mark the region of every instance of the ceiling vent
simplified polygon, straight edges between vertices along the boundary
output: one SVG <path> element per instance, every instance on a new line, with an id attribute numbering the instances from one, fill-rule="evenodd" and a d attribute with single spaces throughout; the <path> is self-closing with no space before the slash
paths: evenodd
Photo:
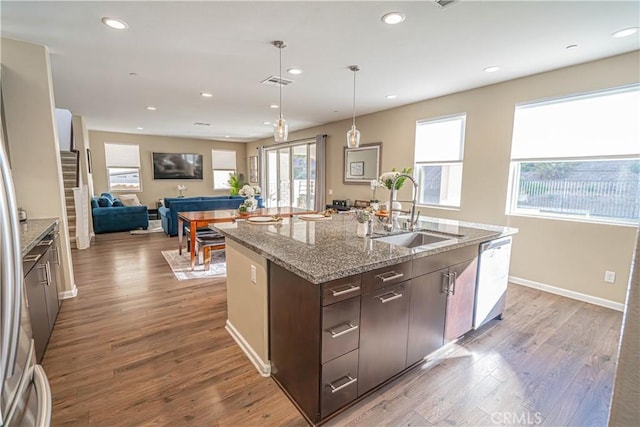
<path id="1" fill-rule="evenodd" d="M 194 125 L 199 126 L 210 126 L 210 123 L 198 122 L 194 122 Z"/>
<path id="2" fill-rule="evenodd" d="M 458 2 L 460 0 L 435 0 L 435 3 L 441 8 L 445 8 L 450 6 L 453 4 Z"/>
<path id="3" fill-rule="evenodd" d="M 262 84 L 274 86 L 287 86 L 295 82 L 296 81 L 292 80 L 275 76 L 271 76 L 261 82 Z"/>

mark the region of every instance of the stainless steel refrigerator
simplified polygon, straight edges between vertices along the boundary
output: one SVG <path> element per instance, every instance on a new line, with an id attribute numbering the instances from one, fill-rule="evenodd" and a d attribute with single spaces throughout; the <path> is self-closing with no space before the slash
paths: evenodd
<path id="1" fill-rule="evenodd" d="M 42 367 L 36 363 L 36 359 L 28 310 L 23 295 L 23 277 L 18 215 L 12 178 L 2 134 L 0 134 L 0 324 L 0 427 L 37 426 L 49 426 L 51 415 L 51 393 L 47 377 Z"/>

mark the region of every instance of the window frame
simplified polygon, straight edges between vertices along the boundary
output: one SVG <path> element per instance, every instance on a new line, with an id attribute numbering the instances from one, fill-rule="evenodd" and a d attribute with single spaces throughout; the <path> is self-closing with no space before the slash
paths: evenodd
<path id="1" fill-rule="evenodd" d="M 122 143 L 114 142 L 104 142 L 106 175 L 108 191 L 111 192 L 137 193 L 141 193 L 143 190 L 141 169 L 140 162 L 140 148 L 139 144 Z M 121 164 L 110 164 L 107 160 L 107 145 L 118 146 L 116 145 L 123 146 L 136 147 L 138 166 L 133 166 Z M 129 189 L 131 188 L 123 189 L 113 188 L 111 180 L 111 168 L 116 169 L 131 169 L 137 171 L 138 179 L 138 189 Z"/>
<path id="2" fill-rule="evenodd" d="M 418 183 L 422 183 L 420 166 L 437 166 L 460 165 L 461 170 L 459 197 L 459 204 L 457 205 L 438 203 L 429 203 L 419 200 L 420 195 L 417 194 L 416 205 L 431 208 L 450 210 L 460 210 L 462 203 L 462 177 L 464 169 L 464 152 L 466 137 L 466 130 L 467 112 L 462 112 L 438 117 L 431 119 L 422 119 L 416 121 L 414 146 L 414 155 L 413 174 Z M 451 121 L 461 119 L 461 129 L 459 137 L 459 160 L 430 160 L 426 161 L 422 160 L 418 161 L 416 152 L 418 144 L 417 136 L 418 134 L 418 127 L 422 125 L 439 123 Z"/>
<path id="3" fill-rule="evenodd" d="M 637 227 L 639 224 L 637 219 L 618 219 L 611 217 L 592 217 L 588 214 L 584 215 L 554 212 L 543 212 L 534 208 L 530 209 L 518 207 L 521 178 L 521 165 L 527 163 L 559 163 L 628 160 L 635 160 L 640 161 L 640 149 L 638 154 L 626 154 L 571 156 L 545 157 L 524 157 L 514 159 L 510 153 L 509 177 L 505 213 L 508 216 L 556 220 L 587 223 Z M 628 91 L 640 91 L 640 84 L 633 84 L 620 87 L 615 87 L 594 91 L 573 94 L 554 98 L 550 98 L 516 104 L 514 108 L 514 114 L 513 131 L 511 145 L 511 154 L 514 150 L 514 140 L 516 125 L 516 113 L 518 108 L 525 108 L 534 106 L 553 105 L 585 99 L 617 94 Z"/>

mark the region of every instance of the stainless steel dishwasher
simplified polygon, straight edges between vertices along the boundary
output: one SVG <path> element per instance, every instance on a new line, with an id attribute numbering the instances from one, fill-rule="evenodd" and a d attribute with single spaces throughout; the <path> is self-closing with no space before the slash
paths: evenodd
<path id="1" fill-rule="evenodd" d="M 473 328 L 476 329 L 491 320 L 497 317 L 501 318 L 505 305 L 509 271 L 512 237 L 505 237 L 480 244 L 474 313 Z"/>

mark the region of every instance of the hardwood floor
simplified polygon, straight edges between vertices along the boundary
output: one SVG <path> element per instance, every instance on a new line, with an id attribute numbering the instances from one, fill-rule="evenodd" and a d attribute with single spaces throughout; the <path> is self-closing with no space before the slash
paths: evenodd
<path id="1" fill-rule="evenodd" d="M 53 397 L 53 425 L 100 426 L 194 425 L 201 426 L 275 425 L 298 426 L 307 423 L 271 379 L 261 377 L 223 327 L 226 319 L 225 281 L 219 279 L 177 281 L 160 251 L 177 247 L 176 239 L 160 234 L 135 235 L 116 233 L 97 236 L 92 248 L 73 252 L 75 278 L 79 291 L 78 297 L 63 302 L 43 363 L 50 381 Z M 448 425 L 606 425 L 622 313 L 510 284 L 505 318 L 474 332 L 328 422 L 327 425 L 411 425 L 415 426 Z"/>

